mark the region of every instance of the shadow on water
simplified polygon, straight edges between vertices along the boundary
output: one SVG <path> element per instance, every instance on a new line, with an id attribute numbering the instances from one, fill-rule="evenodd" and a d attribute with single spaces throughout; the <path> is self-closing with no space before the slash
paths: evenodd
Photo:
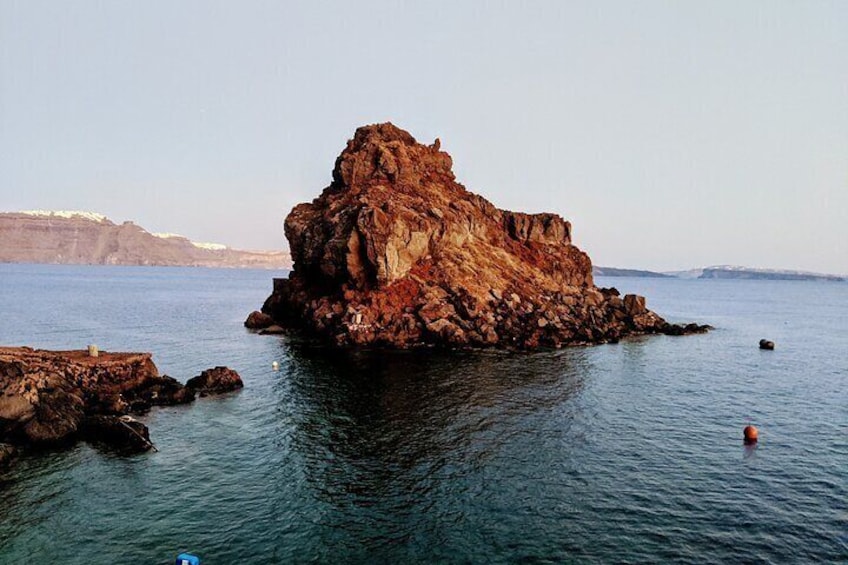
<path id="1" fill-rule="evenodd" d="M 350 533 L 348 551 L 378 552 L 383 545 L 404 542 L 419 534 L 430 540 L 439 539 L 438 530 L 466 520 L 468 497 L 477 494 L 488 468 L 512 463 L 516 443 L 527 443 L 527 435 L 548 424 L 567 429 L 575 409 L 565 407 L 580 394 L 589 370 L 587 356 L 580 350 L 522 354 L 484 352 L 336 350 L 300 343 L 282 342 L 288 360 L 280 380 L 279 420 L 291 423 L 282 428 L 281 446 L 300 470 L 306 494 L 321 507 L 312 517 L 316 524 L 329 530 L 336 551 L 347 544 L 338 531 Z"/>

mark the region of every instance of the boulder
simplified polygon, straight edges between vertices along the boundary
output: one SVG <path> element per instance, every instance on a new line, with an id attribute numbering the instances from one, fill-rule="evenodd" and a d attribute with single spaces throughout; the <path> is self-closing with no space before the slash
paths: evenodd
<path id="1" fill-rule="evenodd" d="M 244 323 L 244 326 L 249 329 L 264 329 L 274 324 L 273 318 L 259 311 L 253 311 L 247 318 Z"/>
<path id="2" fill-rule="evenodd" d="M 647 312 L 645 297 L 632 294 L 625 295 L 623 300 L 625 312 L 626 312 L 628 316 L 635 317 Z"/>
<path id="3" fill-rule="evenodd" d="M 239 389 L 243 387 L 243 382 L 237 372 L 227 367 L 220 366 L 203 371 L 200 375 L 192 378 L 186 383 L 186 388 L 194 393 L 196 392 L 203 396 L 228 392 Z"/>
<path id="4" fill-rule="evenodd" d="M 774 342 L 765 339 L 761 339 L 759 342 L 759 348 L 765 350 L 774 350 L 775 346 Z"/>
<path id="5" fill-rule="evenodd" d="M 295 206 L 283 224 L 295 265 L 287 279 L 274 279 L 274 290 L 261 309 L 281 328 L 300 331 L 339 346 L 362 345 L 404 348 L 432 344 L 450 347 L 504 347 L 522 349 L 612 341 L 628 335 L 664 332 L 670 324 L 646 307 L 644 296 L 628 295 L 621 299 L 616 289 L 599 289 L 594 286 L 591 259 L 572 243 L 572 224 L 555 213 L 531 214 L 502 210 L 457 182 L 452 171 L 452 160 L 437 141 L 430 145 L 418 143 L 409 133 L 389 123 L 360 127 L 336 160 L 331 183 L 315 200 Z M 687 325 L 674 331 L 692 333 Z"/>

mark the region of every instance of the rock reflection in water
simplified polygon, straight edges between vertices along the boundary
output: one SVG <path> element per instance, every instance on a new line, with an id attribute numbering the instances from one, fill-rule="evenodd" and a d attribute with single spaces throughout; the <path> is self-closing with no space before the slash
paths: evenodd
<path id="1" fill-rule="evenodd" d="M 466 502 L 487 489 L 487 466 L 521 465 L 515 449 L 505 446 L 529 439 L 521 436 L 537 432 L 540 425 L 568 427 L 573 417 L 569 400 L 579 395 L 586 372 L 586 359 L 580 350 L 515 355 L 499 353 L 424 351 L 342 351 L 291 343 L 283 345 L 290 360 L 282 377 L 288 390 L 279 409 L 282 420 L 289 421 L 290 438 L 283 438 L 313 498 L 326 506 L 318 519 L 321 525 L 355 534 L 357 540 L 369 539 L 371 551 L 383 544 L 404 540 L 418 532 L 430 531 L 424 538 L 433 539 L 433 529 L 447 528 L 473 510 Z"/>

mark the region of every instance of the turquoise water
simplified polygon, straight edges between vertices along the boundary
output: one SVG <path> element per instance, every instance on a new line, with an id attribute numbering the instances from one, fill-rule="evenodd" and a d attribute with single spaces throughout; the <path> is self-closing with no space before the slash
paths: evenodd
<path id="1" fill-rule="evenodd" d="M 318 562 L 324 563 L 769 562 L 835 562 L 848 560 L 848 283 L 602 279 L 598 283 L 648 295 L 648 305 L 672 321 L 710 323 L 718 329 L 704 336 L 639 338 L 612 345 L 535 353 L 338 352 L 281 337 L 250 335 L 241 325 L 248 312 L 259 306 L 271 289 L 270 272 L 193 269 L 0 265 L 0 344 L 79 349 L 92 342 L 107 350 L 151 351 L 160 370 L 183 381 L 216 364 L 236 368 L 246 383 L 242 392 L 152 412 L 145 418 L 159 452 L 126 457 L 83 443 L 63 451 L 25 457 L 0 475 L 0 563 L 171 563 L 179 551 L 194 551 L 208 564 Z M 749 422 L 759 426 L 761 441 L 754 449 L 742 446 L 741 429 Z M 756 349 L 763 337 L 777 342 L 773 353 Z"/>

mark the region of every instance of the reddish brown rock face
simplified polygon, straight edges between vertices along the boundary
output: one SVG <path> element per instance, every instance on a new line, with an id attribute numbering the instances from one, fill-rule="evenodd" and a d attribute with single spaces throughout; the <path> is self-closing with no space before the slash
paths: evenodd
<path id="1" fill-rule="evenodd" d="M 406 132 L 389 123 L 360 127 L 336 161 L 331 184 L 314 201 L 297 205 L 284 221 L 294 263 L 289 279 L 275 281 L 275 290 L 262 309 L 283 327 L 302 329 L 338 345 L 363 344 L 404 347 L 426 344 L 528 348 L 615 340 L 624 335 L 664 331 L 669 324 L 644 307 L 644 299 L 603 292 L 593 285 L 591 259 L 571 243 L 571 224 L 556 214 L 526 214 L 500 210 L 485 199 L 466 190 L 453 176 L 451 156 L 439 150 L 440 144 L 422 145 Z"/>

